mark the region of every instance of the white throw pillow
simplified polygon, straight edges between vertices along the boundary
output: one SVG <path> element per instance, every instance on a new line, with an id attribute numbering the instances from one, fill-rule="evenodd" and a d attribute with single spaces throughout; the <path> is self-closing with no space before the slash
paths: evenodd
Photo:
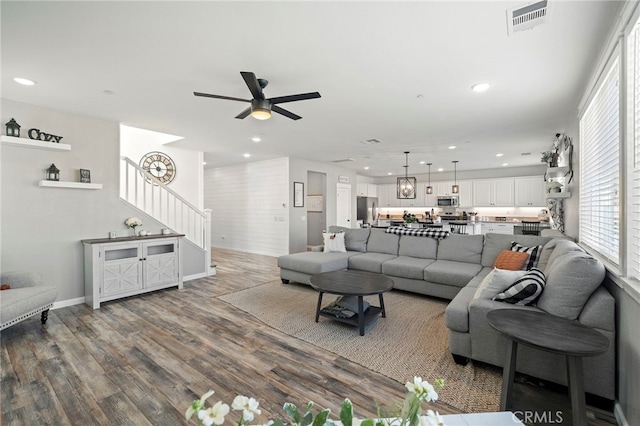
<path id="1" fill-rule="evenodd" d="M 491 299 L 498 294 L 505 291 L 508 288 L 513 285 L 513 283 L 524 276 L 528 271 L 520 270 L 513 271 L 494 268 L 482 281 L 478 286 L 474 298 Z"/>
<path id="2" fill-rule="evenodd" d="M 338 233 L 323 233 L 324 252 L 346 252 L 345 239 L 345 235 L 342 231 Z"/>

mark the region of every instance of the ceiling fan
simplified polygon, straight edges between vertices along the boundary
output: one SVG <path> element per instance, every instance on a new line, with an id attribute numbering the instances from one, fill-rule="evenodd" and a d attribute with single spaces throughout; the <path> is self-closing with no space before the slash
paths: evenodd
<path id="1" fill-rule="evenodd" d="M 292 95 L 270 98 L 266 99 L 262 90 L 268 85 L 268 80 L 264 79 L 257 79 L 253 72 L 240 72 L 254 99 L 244 99 L 233 97 L 210 94 L 198 92 L 194 92 L 195 96 L 207 97 L 227 100 L 231 100 L 251 103 L 251 105 L 234 118 L 243 119 L 250 115 L 256 119 L 265 120 L 270 118 L 272 111 L 280 114 L 294 120 L 300 120 L 302 117 L 278 106 L 277 104 L 317 98 L 322 97 L 318 92 L 314 92 Z"/>

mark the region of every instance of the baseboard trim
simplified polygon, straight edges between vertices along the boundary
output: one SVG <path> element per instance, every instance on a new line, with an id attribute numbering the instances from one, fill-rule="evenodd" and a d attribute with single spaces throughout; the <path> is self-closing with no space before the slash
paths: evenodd
<path id="1" fill-rule="evenodd" d="M 76 305 L 85 303 L 85 297 L 80 297 L 78 298 L 77 298 L 54 302 L 53 307 L 50 309 L 54 309 L 53 310 L 62 308 Z"/>
<path id="2" fill-rule="evenodd" d="M 616 399 L 614 406 L 614 415 L 619 426 L 629 426 L 629 424 L 627 421 L 621 406 L 619 402 Z"/>

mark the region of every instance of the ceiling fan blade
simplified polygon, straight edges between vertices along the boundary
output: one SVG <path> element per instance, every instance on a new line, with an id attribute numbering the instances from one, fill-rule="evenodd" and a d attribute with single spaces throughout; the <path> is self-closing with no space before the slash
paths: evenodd
<path id="1" fill-rule="evenodd" d="M 282 108 L 276 105 L 272 105 L 272 107 L 271 108 L 273 112 L 276 112 L 282 115 L 294 120 L 298 120 L 302 118 L 302 117 L 289 111 Z"/>
<path id="2" fill-rule="evenodd" d="M 251 100 L 232 97 L 226 96 L 216 95 L 198 92 L 194 92 L 194 96 L 207 97 L 214 98 L 218 99 L 229 100 L 247 102 L 251 102 Z"/>
<path id="3" fill-rule="evenodd" d="M 265 100 L 264 95 L 256 77 L 253 72 L 240 72 L 252 95 L 256 99 Z"/>
<path id="4" fill-rule="evenodd" d="M 235 118 L 239 119 L 243 119 L 250 115 L 251 111 L 251 107 L 248 107 L 235 117 Z"/>
<path id="5" fill-rule="evenodd" d="M 320 98 L 321 96 L 319 92 L 312 92 L 306 93 L 301 94 L 284 96 L 280 97 L 269 98 L 269 100 L 273 104 L 283 103 L 304 100 L 311 99 Z"/>

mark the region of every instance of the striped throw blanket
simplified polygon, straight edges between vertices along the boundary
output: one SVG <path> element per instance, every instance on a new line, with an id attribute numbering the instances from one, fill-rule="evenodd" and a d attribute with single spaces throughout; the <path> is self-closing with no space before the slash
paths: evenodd
<path id="1" fill-rule="evenodd" d="M 429 237 L 437 239 L 443 239 L 448 237 L 450 233 L 441 229 L 423 228 L 406 228 L 398 226 L 390 227 L 386 228 L 386 233 L 390 233 L 402 235 L 420 236 Z"/>

